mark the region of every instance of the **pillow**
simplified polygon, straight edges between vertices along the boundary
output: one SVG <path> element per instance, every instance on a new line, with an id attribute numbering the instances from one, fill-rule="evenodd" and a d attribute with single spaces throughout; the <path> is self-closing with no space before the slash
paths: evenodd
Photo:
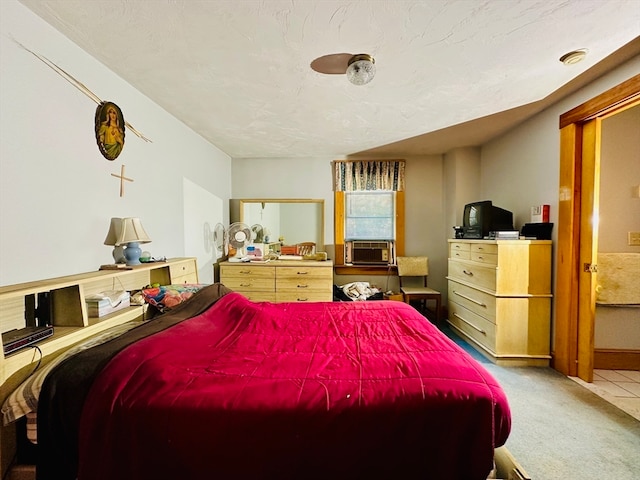
<path id="1" fill-rule="evenodd" d="M 175 285 L 168 285 L 143 289 L 142 293 L 146 302 L 150 305 L 156 307 L 159 311 L 163 313 L 191 298 L 195 293 L 206 286 L 206 284 L 177 284 Z"/>

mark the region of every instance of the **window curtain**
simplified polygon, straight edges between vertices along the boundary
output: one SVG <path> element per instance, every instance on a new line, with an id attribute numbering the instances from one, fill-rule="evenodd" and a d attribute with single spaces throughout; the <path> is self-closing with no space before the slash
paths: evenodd
<path id="1" fill-rule="evenodd" d="M 333 161 L 334 175 L 334 191 L 369 191 L 373 190 L 404 191 L 404 183 L 405 161 L 401 160 L 385 161 Z"/>

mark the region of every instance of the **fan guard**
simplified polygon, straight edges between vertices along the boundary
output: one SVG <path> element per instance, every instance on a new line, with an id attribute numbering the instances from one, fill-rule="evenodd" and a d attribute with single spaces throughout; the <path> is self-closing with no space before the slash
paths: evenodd
<path id="1" fill-rule="evenodd" d="M 217 223 L 214 228 L 213 235 L 213 242 L 217 253 L 221 254 L 216 256 L 220 257 L 227 255 L 228 251 L 227 247 L 225 227 L 222 223 Z"/>
<path id="2" fill-rule="evenodd" d="M 247 224 L 240 222 L 235 222 L 230 225 L 228 232 L 228 245 L 232 247 L 236 250 L 234 257 L 229 258 L 229 261 L 243 261 L 245 256 L 244 248 L 251 242 L 252 232 L 250 228 Z"/>
<path id="3" fill-rule="evenodd" d="M 255 224 L 251 226 L 251 230 L 252 234 L 251 241 L 255 243 L 264 243 L 264 229 L 262 225 L 260 224 Z"/>

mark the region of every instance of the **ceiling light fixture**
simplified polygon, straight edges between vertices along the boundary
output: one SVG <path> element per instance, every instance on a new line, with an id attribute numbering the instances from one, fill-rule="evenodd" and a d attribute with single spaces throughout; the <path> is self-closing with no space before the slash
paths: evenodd
<path id="1" fill-rule="evenodd" d="M 348 80 L 355 85 L 364 85 L 370 82 L 375 75 L 376 70 L 375 67 L 375 61 L 373 57 L 367 54 L 358 54 L 352 56 L 348 62 L 348 64 L 346 72 Z"/>
<path id="2" fill-rule="evenodd" d="M 578 63 L 583 60 L 586 56 L 587 50 L 585 49 L 580 49 L 567 53 L 560 57 L 559 61 L 566 65 L 572 65 Z"/>

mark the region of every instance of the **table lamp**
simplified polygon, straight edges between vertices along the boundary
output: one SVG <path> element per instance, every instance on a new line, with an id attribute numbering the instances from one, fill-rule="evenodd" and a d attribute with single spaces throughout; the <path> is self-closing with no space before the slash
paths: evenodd
<path id="1" fill-rule="evenodd" d="M 139 218 L 131 217 L 125 218 L 111 218 L 110 228 L 104 242 L 105 245 L 110 245 L 114 246 L 113 255 L 115 263 L 125 263 L 128 265 L 140 265 L 140 258 L 142 251 L 140 247 L 140 243 L 149 243 L 151 240 L 144 229 Z"/>
<path id="2" fill-rule="evenodd" d="M 119 238 L 122 230 L 122 218 L 117 218 L 113 217 L 115 218 L 111 218 L 109 230 L 105 239 L 104 242 L 105 245 L 109 245 L 114 247 L 112 254 L 116 264 L 123 264 L 127 262 L 124 255 L 124 246 L 117 244 Z"/>
<path id="3" fill-rule="evenodd" d="M 140 247 L 140 243 L 149 243 L 151 240 L 143 228 L 139 218 L 130 217 L 120 219 L 122 220 L 120 235 L 118 236 L 116 245 L 127 245 L 123 252 L 127 265 L 141 265 L 140 258 L 142 251 Z"/>

